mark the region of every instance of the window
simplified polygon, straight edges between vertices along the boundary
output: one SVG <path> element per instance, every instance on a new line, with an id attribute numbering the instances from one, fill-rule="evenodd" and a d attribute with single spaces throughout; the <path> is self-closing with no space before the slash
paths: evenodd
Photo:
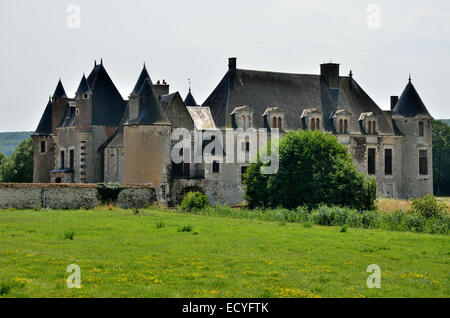
<path id="1" fill-rule="evenodd" d="M 246 119 L 245 115 L 242 116 L 243 124 L 243 128 L 245 131 L 246 127 Z"/>
<path id="2" fill-rule="evenodd" d="M 41 153 L 45 153 L 46 151 L 46 143 L 45 141 L 41 141 L 40 146 L 40 151 Z"/>
<path id="3" fill-rule="evenodd" d="M 76 108 L 76 116 L 79 116 L 79 108 Z"/>
<path id="4" fill-rule="evenodd" d="M 419 137 L 423 137 L 424 135 L 424 123 L 425 122 L 421 121 L 417 124 L 419 124 Z"/>
<path id="5" fill-rule="evenodd" d="M 65 168 L 65 152 L 63 149 L 60 153 L 60 168 L 63 169 Z"/>
<path id="6" fill-rule="evenodd" d="M 275 117 L 273 117 L 272 122 L 272 128 L 277 128 L 277 118 Z"/>
<path id="7" fill-rule="evenodd" d="M 428 175 L 428 165 L 427 150 L 419 150 L 419 174 L 422 175 Z"/>
<path id="8" fill-rule="evenodd" d="M 374 175 L 375 173 L 375 156 L 376 150 L 373 148 L 369 148 L 368 151 L 368 174 L 370 175 Z"/>
<path id="9" fill-rule="evenodd" d="M 371 134 L 372 132 L 372 123 L 370 120 L 368 123 L 368 134 Z"/>
<path id="10" fill-rule="evenodd" d="M 392 149 L 385 149 L 385 175 L 392 175 Z"/>
<path id="11" fill-rule="evenodd" d="M 72 148 L 69 152 L 69 165 L 70 169 L 72 169 L 73 171 L 74 167 L 74 151 Z"/>
<path id="12" fill-rule="evenodd" d="M 164 200 L 165 202 L 166 198 L 166 185 L 161 185 L 161 196 L 162 200 Z"/>
<path id="13" fill-rule="evenodd" d="M 282 127 L 282 118 L 280 117 L 278 117 L 278 129 L 280 129 L 281 131 Z"/>
<path id="14" fill-rule="evenodd" d="M 243 183 L 244 177 L 245 174 L 247 170 L 247 166 L 242 166 L 241 169 L 241 183 Z"/>
<path id="15" fill-rule="evenodd" d="M 213 161 L 212 166 L 212 172 L 215 173 L 219 173 L 220 171 L 220 167 L 219 162 L 215 161 Z"/>
<path id="16" fill-rule="evenodd" d="M 248 117 L 248 127 L 249 129 L 252 125 L 251 120 L 251 116 L 250 115 L 246 116 Z"/>
<path id="17" fill-rule="evenodd" d="M 344 133 L 348 133 L 348 121 L 346 118 L 344 121 Z"/>
<path id="18" fill-rule="evenodd" d="M 376 134 L 376 122 L 374 121 L 372 121 L 372 134 Z"/>
<path id="19" fill-rule="evenodd" d="M 88 99 L 88 94 L 83 94 L 83 98 L 86 99 Z"/>
<path id="20" fill-rule="evenodd" d="M 316 118 L 316 129 L 319 130 L 320 130 L 320 122 L 319 118 Z"/>
<path id="21" fill-rule="evenodd" d="M 339 125 L 338 132 L 341 133 L 343 132 L 343 121 L 341 118 L 339 121 Z"/>
<path id="22" fill-rule="evenodd" d="M 313 117 L 311 120 L 310 130 L 313 130 L 311 131 L 315 130 L 315 120 Z"/>

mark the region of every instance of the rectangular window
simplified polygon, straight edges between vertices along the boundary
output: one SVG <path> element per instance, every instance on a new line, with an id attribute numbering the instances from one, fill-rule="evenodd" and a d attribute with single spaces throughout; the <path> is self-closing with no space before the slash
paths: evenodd
<path id="1" fill-rule="evenodd" d="M 165 202 L 166 198 L 166 185 L 161 185 L 161 196 L 162 200 L 164 200 Z"/>
<path id="2" fill-rule="evenodd" d="M 424 123 L 425 122 L 421 121 L 417 124 L 419 124 L 419 137 L 423 137 L 424 135 Z"/>
<path id="3" fill-rule="evenodd" d="M 46 143 L 45 141 L 41 141 L 40 146 L 40 151 L 41 153 L 45 153 L 46 151 Z"/>
<path id="4" fill-rule="evenodd" d="M 428 175 L 428 165 L 427 150 L 419 150 L 419 174 L 422 175 Z"/>
<path id="5" fill-rule="evenodd" d="M 72 148 L 69 152 L 69 163 L 70 169 L 72 169 L 73 171 L 74 167 L 74 151 Z"/>
<path id="6" fill-rule="evenodd" d="M 392 175 L 392 149 L 385 149 L 385 175 Z"/>
<path id="7" fill-rule="evenodd" d="M 247 170 L 247 166 L 242 166 L 241 169 L 241 183 L 243 183 L 244 176 Z"/>
<path id="8" fill-rule="evenodd" d="M 63 169 L 65 168 L 65 151 L 62 150 L 60 153 L 60 168 Z"/>
<path id="9" fill-rule="evenodd" d="M 375 174 L 375 156 L 376 150 L 373 148 L 369 148 L 368 151 L 368 174 L 371 175 Z"/>
<path id="10" fill-rule="evenodd" d="M 215 173 L 219 173 L 220 171 L 220 169 L 219 162 L 215 161 L 213 161 L 212 166 L 212 172 Z"/>

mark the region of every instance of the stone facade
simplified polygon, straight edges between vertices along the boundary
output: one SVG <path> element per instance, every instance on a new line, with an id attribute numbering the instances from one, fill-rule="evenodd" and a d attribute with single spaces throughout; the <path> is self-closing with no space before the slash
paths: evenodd
<path id="1" fill-rule="evenodd" d="M 165 82 L 154 85 L 144 67 L 128 100 L 123 100 L 102 65 L 96 65 L 88 78 L 83 77 L 74 98 L 68 98 L 60 81 L 33 136 L 35 153 L 34 182 L 58 182 L 81 183 L 116 182 L 126 184 L 148 184 L 154 188 L 154 194 L 160 203 L 179 204 L 185 193 L 197 189 L 208 195 L 212 204 L 240 204 L 243 200 L 242 176 L 251 158 L 255 156 L 253 140 L 257 142 L 264 136 L 251 130 L 265 129 L 269 136 L 278 131 L 282 135 L 289 131 L 298 129 L 319 130 L 333 134 L 348 150 L 358 171 L 376 177 L 378 196 L 394 198 L 412 198 L 433 192 L 431 127 L 432 119 L 410 80 L 400 98 L 391 96 L 391 110 L 382 110 L 357 83 L 350 72 L 349 76 L 339 76 L 339 64 L 321 64 L 319 75 L 278 73 L 238 69 L 236 58 L 230 58 L 228 72 L 201 106 L 197 106 L 190 89 L 184 103 L 178 92 L 169 94 L 169 85 Z M 222 141 L 226 154 L 234 153 L 233 161 L 229 161 L 224 157 L 214 157 L 214 161 L 194 161 L 195 134 L 220 132 L 233 138 L 233 144 L 229 139 Z M 185 128 L 190 134 L 190 148 L 182 148 L 183 163 L 173 163 L 171 156 L 176 140 L 172 139 L 172 133 L 179 128 Z M 238 158 L 236 150 L 243 150 L 243 158 Z M 121 196 L 133 195 L 132 189 Z"/>

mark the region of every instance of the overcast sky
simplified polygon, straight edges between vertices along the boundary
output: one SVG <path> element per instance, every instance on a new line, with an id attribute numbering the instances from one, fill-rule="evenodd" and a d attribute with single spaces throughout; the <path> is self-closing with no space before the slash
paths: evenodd
<path id="1" fill-rule="evenodd" d="M 188 90 L 188 78 L 192 79 L 192 90 L 197 102 L 203 102 L 227 71 L 228 56 L 237 56 L 239 68 L 313 74 L 319 74 L 319 63 L 332 61 L 340 64 L 340 75 L 347 75 L 351 68 L 356 80 L 382 109 L 389 109 L 389 95 L 400 95 L 406 84 L 411 70 L 413 83 L 431 114 L 436 118 L 450 118 L 450 103 L 448 97 L 450 86 L 450 5 L 448 0 L 408 1 L 370 1 L 358 0 L 334 1 L 268 0 L 229 0 L 225 1 L 205 0 L 132 0 L 122 1 L 0 0 L 0 131 L 35 130 L 48 99 L 48 95 L 52 94 L 60 76 L 68 95 L 72 98 L 84 71 L 88 75 L 94 64 L 94 60 L 102 58 L 105 67 L 125 99 L 131 91 L 145 61 L 152 80 L 165 79 L 171 86 L 171 92 L 179 91 L 184 98 Z M 76 12 L 67 9 L 73 3 L 80 8 L 80 28 L 76 27 Z"/>

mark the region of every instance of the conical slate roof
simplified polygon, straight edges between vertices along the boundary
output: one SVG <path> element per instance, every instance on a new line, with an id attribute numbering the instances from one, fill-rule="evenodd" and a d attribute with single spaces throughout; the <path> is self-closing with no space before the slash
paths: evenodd
<path id="1" fill-rule="evenodd" d="M 149 80 L 152 85 L 152 83 L 151 79 L 144 64 L 144 66 L 138 79 L 131 94 L 138 94 L 145 80 Z"/>
<path id="2" fill-rule="evenodd" d="M 198 106 L 197 102 L 196 102 L 194 97 L 193 96 L 191 92 L 191 90 L 189 90 L 189 92 L 186 97 L 184 101 L 184 104 L 187 106 Z"/>
<path id="3" fill-rule="evenodd" d="M 430 115 L 427 109 L 416 90 L 410 80 L 407 85 L 399 99 L 394 109 L 394 115 L 400 115 L 406 117 L 414 117 L 418 115 L 426 115 L 430 116 Z"/>
<path id="4" fill-rule="evenodd" d="M 87 83 L 93 95 L 92 100 L 92 125 L 118 126 L 125 110 L 126 103 L 110 78 L 102 63 L 94 65 L 94 68 L 87 78 Z"/>
<path id="5" fill-rule="evenodd" d="M 63 86 L 61 80 L 59 80 L 56 88 L 53 94 L 52 98 L 67 98 L 67 96 Z"/>
<path id="6" fill-rule="evenodd" d="M 50 135 L 52 131 L 52 108 L 51 101 L 49 100 L 36 130 L 33 134 L 34 135 L 39 135 L 43 136 Z"/>
<path id="7" fill-rule="evenodd" d="M 124 125 L 171 125 L 160 103 L 158 96 L 155 91 L 152 84 L 149 78 L 143 82 L 142 86 L 137 95 L 141 96 L 139 102 L 140 104 L 138 117 L 129 121 Z"/>
<path id="8" fill-rule="evenodd" d="M 88 83 L 86 78 L 84 73 L 77 90 L 75 94 L 77 95 L 80 94 L 86 94 L 91 92 L 91 90 Z"/>

